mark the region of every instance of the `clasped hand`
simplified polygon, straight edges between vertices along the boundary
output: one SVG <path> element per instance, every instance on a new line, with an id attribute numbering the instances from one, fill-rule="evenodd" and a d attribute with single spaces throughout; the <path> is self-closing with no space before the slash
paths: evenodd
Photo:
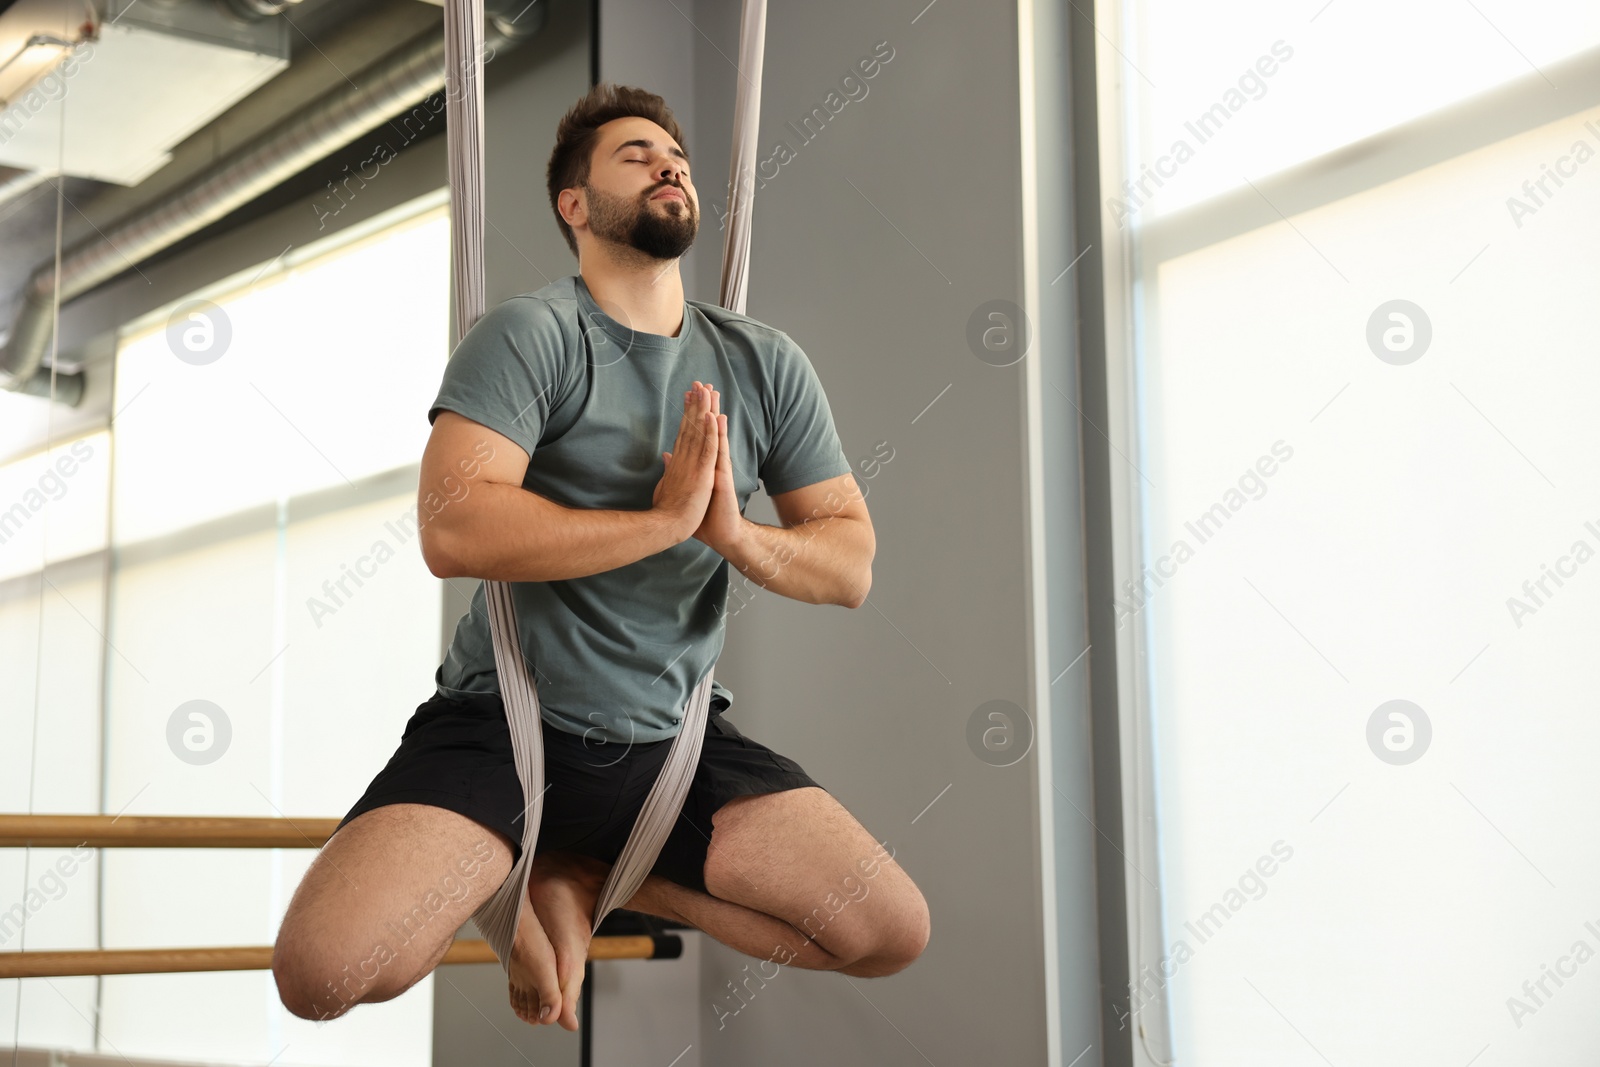
<path id="1" fill-rule="evenodd" d="M 709 385 L 697 381 L 684 397 L 684 408 L 673 451 L 662 453 L 666 470 L 653 492 L 653 505 L 678 523 L 685 539 L 692 536 L 720 552 L 737 541 L 743 523 L 736 492 L 727 435 L 727 416 L 720 412 L 720 393 Z"/>

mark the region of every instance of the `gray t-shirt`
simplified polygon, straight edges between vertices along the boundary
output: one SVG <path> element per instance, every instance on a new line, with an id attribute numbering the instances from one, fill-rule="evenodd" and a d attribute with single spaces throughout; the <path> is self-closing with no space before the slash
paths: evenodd
<path id="1" fill-rule="evenodd" d="M 454 349 L 428 417 L 446 408 L 509 437 L 531 455 L 523 487 L 571 508 L 647 510 L 664 468 L 661 452 L 674 451 L 686 393 L 697 379 L 720 391 L 740 512 L 759 482 L 769 494 L 782 493 L 850 472 L 824 391 L 806 355 L 786 333 L 712 304 L 687 299 L 678 337 L 635 332 L 600 310 L 579 274 L 507 300 L 488 310 Z M 511 583 L 521 643 L 546 721 L 567 732 L 620 741 L 655 741 L 676 735 L 691 692 L 721 653 L 731 565 L 710 547 L 691 537 L 670 549 L 608 571 L 573 579 Z M 435 677 L 439 693 L 500 692 L 481 583 Z M 732 693 L 714 678 L 712 691 L 731 703 Z"/>

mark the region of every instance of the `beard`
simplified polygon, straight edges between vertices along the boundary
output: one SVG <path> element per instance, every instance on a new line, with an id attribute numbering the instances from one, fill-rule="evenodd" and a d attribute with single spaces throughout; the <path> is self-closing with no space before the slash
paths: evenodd
<path id="1" fill-rule="evenodd" d="M 685 199 L 681 202 L 665 201 L 658 207 L 647 199 L 637 201 L 626 197 L 614 196 L 593 187 L 586 187 L 590 215 L 589 224 L 592 233 L 600 239 L 631 248 L 654 260 L 676 260 L 689 249 L 697 235 L 699 215 L 686 190 L 679 188 Z M 645 195 L 652 196 L 667 187 L 658 186 Z"/>

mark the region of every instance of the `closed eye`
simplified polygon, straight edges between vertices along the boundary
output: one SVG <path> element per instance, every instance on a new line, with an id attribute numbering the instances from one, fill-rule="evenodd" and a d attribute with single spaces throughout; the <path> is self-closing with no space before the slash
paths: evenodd
<path id="1" fill-rule="evenodd" d="M 649 164 L 649 160 L 639 159 L 629 159 L 624 162 L 632 162 Z M 690 173 L 686 168 L 683 172 L 686 178 Z"/>

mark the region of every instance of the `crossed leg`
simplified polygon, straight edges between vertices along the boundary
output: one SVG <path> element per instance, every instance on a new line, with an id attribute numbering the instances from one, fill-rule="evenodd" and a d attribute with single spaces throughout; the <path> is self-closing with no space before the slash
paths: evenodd
<path id="1" fill-rule="evenodd" d="M 715 813 L 704 874 L 708 892 L 703 893 L 651 874 L 625 907 L 682 922 L 747 955 L 771 962 L 874 978 L 899 972 L 919 956 L 929 937 L 929 913 L 922 895 L 892 856 L 825 789 L 808 787 L 735 798 Z M 512 999 L 520 1017 L 530 1022 L 555 1021 L 570 1029 L 576 1026 L 574 1006 L 587 952 L 594 905 L 610 865 L 582 856 L 553 851 L 539 855 L 530 874 L 530 897 L 537 920 L 528 930 L 527 965 L 513 977 Z"/>
<path id="2" fill-rule="evenodd" d="M 889 853 L 824 789 L 808 787 L 735 799 L 716 812 L 704 872 L 707 894 L 652 875 L 625 907 L 689 924 L 746 955 L 798 966 L 870 977 L 895 973 L 919 956 L 929 937 L 928 909 L 920 893 Z M 273 968 L 281 999 L 293 1013 L 305 1018 L 332 1019 L 356 1004 L 397 997 L 437 966 L 458 928 L 510 872 L 512 847 L 506 837 L 456 813 L 428 805 L 395 803 L 366 812 L 332 837 L 297 888 L 275 946 Z M 576 1029 L 575 1004 L 587 953 L 594 901 L 608 864 L 554 851 L 537 856 L 530 877 L 530 898 L 513 957 L 512 1004 L 527 1022 L 555 1022 Z"/>
<path id="3" fill-rule="evenodd" d="M 901 971 L 921 954 L 930 935 L 928 907 L 919 890 L 887 849 L 826 791 L 815 786 L 735 798 L 715 813 L 704 873 L 708 893 L 701 893 L 657 876 L 646 882 L 629 907 L 690 924 L 749 956 L 784 955 L 783 963 L 863 977 L 883 976 Z"/>

